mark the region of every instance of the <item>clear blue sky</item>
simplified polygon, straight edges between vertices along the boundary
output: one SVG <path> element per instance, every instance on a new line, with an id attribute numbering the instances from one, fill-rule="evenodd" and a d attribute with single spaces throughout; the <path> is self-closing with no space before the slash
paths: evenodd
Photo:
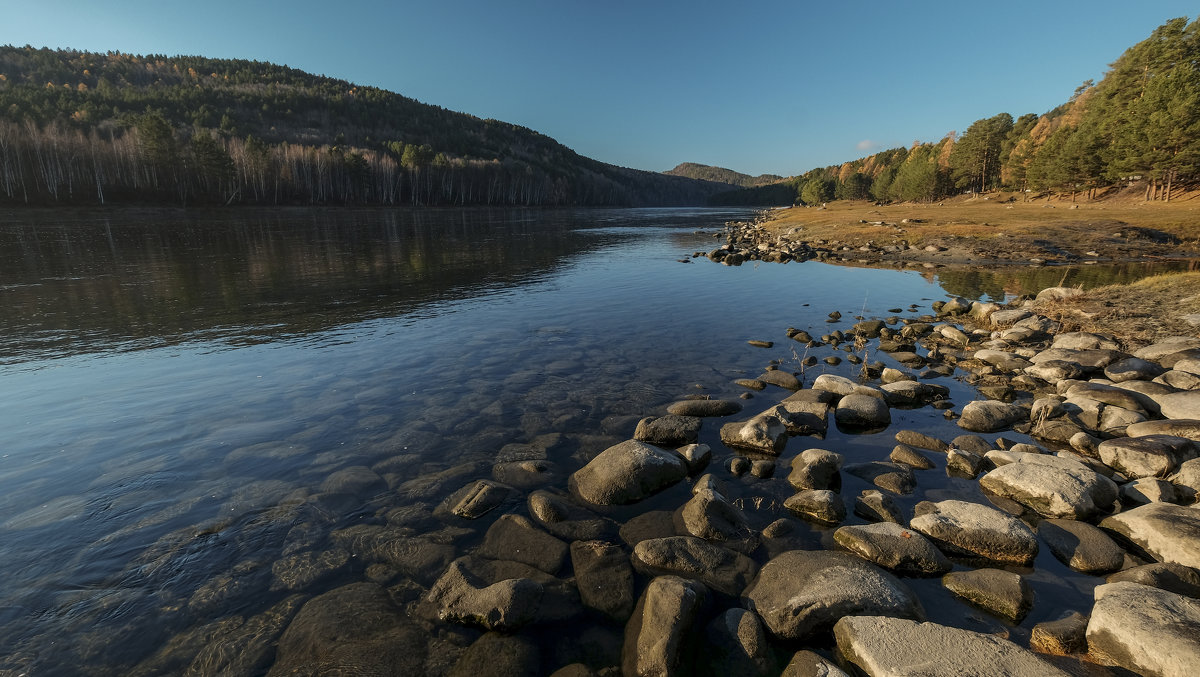
<path id="1" fill-rule="evenodd" d="M 744 2 L 592 0 L 366 0 L 267 2 L 251 0 L 5 0 L 0 6 L 0 43 L 139 53 L 188 54 L 269 61 L 390 90 L 447 108 L 524 125 L 553 137 L 582 154 L 624 166 L 663 171 L 684 160 L 722 166 L 748 173 L 793 174 L 866 155 L 876 149 L 934 140 L 995 113 L 1042 113 L 1061 103 L 1086 79 L 1101 79 L 1110 62 L 1169 18 L 1196 15 L 1195 3 L 1170 1 L 966 2 L 748 0 Z"/>

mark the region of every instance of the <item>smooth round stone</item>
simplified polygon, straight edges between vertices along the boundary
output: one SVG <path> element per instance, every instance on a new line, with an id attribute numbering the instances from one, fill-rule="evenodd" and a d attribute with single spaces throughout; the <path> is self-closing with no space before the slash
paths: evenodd
<path id="1" fill-rule="evenodd" d="M 802 518 L 828 525 L 838 524 L 845 520 L 846 512 L 844 503 L 838 494 L 829 490 L 812 489 L 802 491 L 786 499 L 783 504 L 785 509 Z"/>
<path id="2" fill-rule="evenodd" d="M 1192 599 L 1152 587 L 1130 582 L 1116 582 L 1098 586 L 1094 592 L 1096 601 L 1088 624 L 1087 637 L 1090 654 L 1106 664 L 1116 665 L 1139 674 L 1191 676 L 1200 662 L 1200 607 Z"/>
<path id="3" fill-rule="evenodd" d="M 835 531 L 834 539 L 839 545 L 873 563 L 901 575 L 937 575 L 949 572 L 953 565 L 933 544 L 920 534 L 889 521 L 865 525 L 843 526 Z"/>
<path id="4" fill-rule="evenodd" d="M 947 500 L 935 503 L 926 501 L 917 504 L 909 526 L 929 537 L 942 551 L 952 556 L 984 559 L 1005 564 L 1028 565 L 1038 552 L 1038 542 L 1032 531 L 1019 519 L 990 507 L 958 500 Z"/>
<path id="5" fill-rule="evenodd" d="M 948 573 L 942 579 L 943 585 L 953 593 L 994 614 L 1005 618 L 1015 623 L 1019 623 L 1033 606 L 1033 590 L 1026 580 L 1018 574 L 998 569 L 987 568 L 974 570 Z"/>
<path id="6" fill-rule="evenodd" d="M 1067 519 L 1047 519 L 1039 523 L 1037 530 L 1038 535 L 1046 544 L 1057 559 L 1076 571 L 1093 575 L 1097 575 L 1117 570 L 1123 565 L 1126 552 L 1100 529 L 1088 523 Z"/>

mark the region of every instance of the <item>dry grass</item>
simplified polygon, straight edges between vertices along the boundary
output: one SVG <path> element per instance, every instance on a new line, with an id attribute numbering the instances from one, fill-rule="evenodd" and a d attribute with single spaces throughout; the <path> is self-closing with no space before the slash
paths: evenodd
<path id="1" fill-rule="evenodd" d="M 947 238 L 962 238 L 984 242 L 994 239 L 1040 239 L 1072 244 L 1100 233 L 1107 234 L 1128 226 L 1164 232 L 1184 242 L 1200 242 L 1200 195 L 1189 194 L 1178 197 L 1170 203 L 1136 201 L 1125 198 L 1073 203 L 1068 199 L 1022 201 L 1022 197 L 1014 194 L 997 194 L 986 197 L 960 197 L 933 204 L 905 204 L 877 206 L 865 201 L 841 201 L 830 203 L 825 209 L 797 208 L 776 211 L 768 227 L 782 233 L 801 226 L 804 230 L 804 239 L 835 239 L 855 244 L 873 241 L 880 246 L 905 240 L 913 244 L 943 243 Z"/>
<path id="2" fill-rule="evenodd" d="M 1131 347 L 1147 344 L 1165 336 L 1180 335 L 1200 336 L 1200 330 L 1183 319 L 1184 315 L 1200 313 L 1200 273 L 1190 272 L 1152 276 L 1127 285 L 1113 285 L 1095 288 L 1071 299 L 1038 303 L 1037 311 L 1062 323 L 1065 331 L 1085 331 L 1113 335 Z"/>

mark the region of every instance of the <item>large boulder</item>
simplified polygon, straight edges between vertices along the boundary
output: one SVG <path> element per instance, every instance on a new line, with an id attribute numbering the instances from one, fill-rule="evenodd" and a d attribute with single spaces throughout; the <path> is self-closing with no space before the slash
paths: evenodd
<path id="1" fill-rule="evenodd" d="M 1104 441 L 1097 448 L 1101 461 L 1131 478 L 1154 477 L 1164 477 L 1178 470 L 1181 464 L 1200 455 L 1200 445 L 1186 438 L 1167 435 L 1144 435 L 1146 436 L 1118 438 Z"/>
<path id="2" fill-rule="evenodd" d="M 1100 527 L 1116 534 L 1122 539 L 1148 554 L 1158 561 L 1178 564 L 1200 569 L 1200 508 L 1162 503 L 1151 503 L 1109 517 L 1100 522 Z"/>
<path id="3" fill-rule="evenodd" d="M 1097 586 L 1094 592 L 1096 601 L 1087 627 L 1087 639 L 1091 655 L 1104 663 L 1117 666 L 1141 674 L 1168 677 L 1192 677 L 1200 664 L 1200 605 L 1190 598 L 1148 586 L 1130 582 L 1118 582 Z"/>
<path id="4" fill-rule="evenodd" d="M 829 489 L 835 486 L 840 482 L 839 471 L 843 462 L 843 457 L 839 454 L 821 449 L 814 448 L 806 450 L 794 458 L 791 463 L 791 471 L 788 477 L 788 482 L 797 490 L 815 489 Z"/>
<path id="5" fill-rule="evenodd" d="M 931 623 L 921 623 L 900 618 L 863 615 L 841 619 L 833 629 L 838 651 L 850 663 L 871 677 L 942 677 L 1008 675 L 1036 675 L 1040 677 L 1068 677 L 1066 673 L 1043 661 L 1034 653 L 1000 637 Z"/>
<path id="6" fill-rule="evenodd" d="M 902 575 L 941 575 L 951 570 L 952 564 L 931 542 L 920 534 L 904 528 L 893 522 L 885 521 L 864 525 L 843 526 L 835 531 L 834 539 L 837 544 L 855 554 L 877 565 Z"/>
<path id="7" fill-rule="evenodd" d="M 1019 461 L 998 467 L 980 478 L 980 486 L 987 491 L 1016 501 L 1045 517 L 1055 518 L 1088 519 L 1101 512 L 1107 512 L 1118 499 L 1118 487 L 1113 481 L 1089 469 L 1081 463 L 1055 457 L 1049 457 L 1058 463 L 1039 462 L 1039 455 L 1027 454 L 1021 456 Z"/>
<path id="8" fill-rule="evenodd" d="M 855 556 L 839 552 L 791 550 L 780 554 L 766 563 L 755 581 L 742 595 L 743 606 L 757 612 L 773 635 L 783 641 L 800 641 L 829 630 L 841 617 L 856 615 L 886 615 L 917 619 L 923 618 L 923 611 L 918 600 L 909 588 L 890 574 Z"/>
<path id="9" fill-rule="evenodd" d="M 963 409 L 957 423 L 961 428 L 975 432 L 994 432 L 1006 429 L 1018 422 L 1028 420 L 1028 411 L 1017 405 L 991 400 L 979 400 L 968 403 Z"/>
<path id="10" fill-rule="evenodd" d="M 1181 392 L 1163 395 L 1156 398 L 1163 416 L 1168 419 L 1200 419 L 1200 390 L 1188 390 Z"/>
<path id="11" fill-rule="evenodd" d="M 631 676 L 650 675 L 668 676 L 690 674 L 691 668 L 690 659 L 694 649 L 691 634 L 707 596 L 704 586 L 696 582 L 673 576 L 661 576 L 652 580 L 641 597 L 625 629 L 625 638 L 622 656 L 622 674 Z"/>
<path id="12" fill-rule="evenodd" d="M 794 495 L 784 500 L 783 507 L 791 513 L 804 519 L 824 525 L 835 525 L 841 523 L 846 518 L 846 507 L 840 496 L 836 492 L 825 489 L 809 489 L 800 491 Z"/>
<path id="13" fill-rule="evenodd" d="M 890 410 L 887 403 L 883 398 L 862 392 L 854 392 L 841 398 L 835 410 L 835 419 L 839 427 L 852 430 L 871 430 L 885 428 L 891 421 Z"/>
<path id="14" fill-rule="evenodd" d="M 672 485 L 686 477 L 688 469 L 686 464 L 677 454 L 634 440 L 629 440 L 608 448 L 595 457 L 585 466 L 570 477 L 571 490 L 584 500 L 597 505 L 613 505 L 637 502 L 668 486 Z"/>
<path id="15" fill-rule="evenodd" d="M 995 509 L 979 504 L 955 500 L 936 502 L 924 501 L 916 505 L 910 527 L 924 534 L 949 555 L 970 558 L 977 558 L 1005 564 L 1026 565 L 1032 562 L 1038 551 L 1038 542 L 1032 531 L 1021 520 Z"/>

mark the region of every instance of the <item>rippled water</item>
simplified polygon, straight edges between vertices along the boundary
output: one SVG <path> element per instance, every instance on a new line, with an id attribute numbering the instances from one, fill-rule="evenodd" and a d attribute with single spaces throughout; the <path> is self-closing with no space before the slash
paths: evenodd
<path id="1" fill-rule="evenodd" d="M 690 393 L 737 397 L 733 379 L 756 376 L 771 359 L 795 366 L 803 348 L 783 335 L 789 325 L 824 334 L 829 310 L 879 317 L 916 303 L 918 315 L 948 292 L 997 298 L 1023 291 L 1021 278 L 1048 274 L 1034 269 L 990 275 L 839 267 L 815 263 L 726 267 L 689 254 L 712 248 L 723 221 L 750 215 L 738 210 L 419 211 L 281 211 L 269 212 L 21 212 L 0 214 L 0 641 L 0 670 L 101 674 L 182 672 L 201 651 L 213 623 L 259 615 L 297 592 L 312 595 L 369 575 L 357 561 L 289 590 L 271 570 L 282 556 L 328 548 L 330 533 L 354 524 L 390 524 L 437 534 L 462 554 L 473 549 L 498 514 L 448 528 L 429 513 L 448 493 L 485 476 L 502 447 L 557 432 L 563 477 L 600 450 L 631 435 L 635 421 Z M 1072 573 L 1044 553 L 1032 578 L 1040 602 L 1015 634 L 1068 608 L 1086 608 L 1095 579 Z M 780 465 L 809 445 L 834 449 L 853 461 L 886 459 L 891 433 L 857 436 L 832 431 L 825 442 L 792 439 Z M 952 599 L 935 581 L 914 581 L 932 618 L 993 629 L 1005 625 Z M 920 489 L 901 504 L 953 496 L 981 499 L 976 484 L 932 471 L 918 473 Z M 897 411 L 891 431 L 907 426 L 950 438 L 958 431 L 935 410 Z M 735 497 L 783 500 L 791 492 L 781 474 L 774 480 L 733 480 Z M 622 520 L 650 508 L 676 508 L 687 489 L 681 485 L 644 504 L 611 513 Z M 369 467 L 381 484 L 331 485 L 331 475 Z M 719 445 L 716 422 L 706 422 L 701 438 L 718 450 L 714 470 L 730 455 Z M 749 413 L 768 407 L 786 393 L 766 391 L 746 404 Z M 973 395 L 968 386 L 943 378 L 960 404 Z M 752 516 L 759 528 L 782 514 L 776 506 Z M 813 542 L 831 543 L 830 531 L 808 527 Z M 441 571 L 410 576 L 418 590 Z M 750 347 L 746 339 L 775 340 L 772 350 Z M 851 375 L 854 365 L 810 369 Z M 846 477 L 847 497 L 867 485 Z"/>

